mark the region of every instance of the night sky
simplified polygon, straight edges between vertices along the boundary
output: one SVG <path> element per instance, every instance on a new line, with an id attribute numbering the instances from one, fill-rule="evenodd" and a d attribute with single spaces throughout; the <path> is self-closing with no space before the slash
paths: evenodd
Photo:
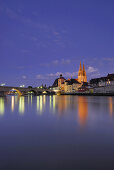
<path id="1" fill-rule="evenodd" d="M 6 83 L 6 85 L 18 86 L 22 84 L 36 86 L 43 84 L 51 85 L 56 77 L 58 77 L 61 72 L 65 78 L 70 78 L 71 76 L 77 78 L 77 73 L 79 66 L 80 61 L 84 62 L 87 73 L 88 80 L 94 77 L 106 76 L 109 73 L 114 73 L 114 0 L 0 0 L 0 83 Z"/>

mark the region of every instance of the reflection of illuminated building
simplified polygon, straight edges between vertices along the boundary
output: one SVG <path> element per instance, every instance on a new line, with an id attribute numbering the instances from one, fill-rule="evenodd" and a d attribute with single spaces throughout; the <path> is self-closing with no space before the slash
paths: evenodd
<path id="1" fill-rule="evenodd" d="M 60 100 L 57 100 L 57 107 L 60 114 L 61 114 L 67 109 L 69 105 L 68 100 L 66 100 L 66 96 L 63 96 L 58 99 Z"/>
<path id="2" fill-rule="evenodd" d="M 31 96 L 31 106 L 32 104 L 32 94 Z"/>
<path id="3" fill-rule="evenodd" d="M 15 96 L 15 104 L 18 104 L 19 98 L 21 96 Z"/>
<path id="4" fill-rule="evenodd" d="M 50 109 L 54 110 L 52 111 L 55 112 L 56 102 L 57 104 L 56 97 L 58 96 L 52 95 L 54 96 L 50 96 Z"/>
<path id="5" fill-rule="evenodd" d="M 63 113 L 69 106 L 69 101 L 71 100 L 66 100 L 66 96 L 58 96 L 52 95 L 54 96 L 50 96 L 50 108 L 54 110 L 53 111 L 54 113 L 56 108 L 60 114 L 64 114 Z"/>
<path id="6" fill-rule="evenodd" d="M 88 113 L 88 102 L 86 97 L 78 96 L 78 111 L 79 121 L 80 125 L 85 125 L 87 119 Z"/>
<path id="7" fill-rule="evenodd" d="M 25 110 L 24 99 L 24 97 L 22 95 L 19 99 L 19 113 L 23 114 Z"/>
<path id="8" fill-rule="evenodd" d="M 5 98 L 0 98 L 0 115 L 3 115 L 5 110 L 4 99 Z"/>
<path id="9" fill-rule="evenodd" d="M 38 112 L 40 107 L 39 96 L 37 96 L 37 97 L 37 110 Z"/>
<path id="10" fill-rule="evenodd" d="M 40 97 L 40 114 L 42 112 L 43 108 L 43 100 L 42 102 L 43 97 L 41 95 Z"/>
<path id="11" fill-rule="evenodd" d="M 43 110 L 43 106 L 44 106 L 46 101 L 45 96 L 37 96 L 37 109 L 38 113 L 40 113 L 41 114 Z"/>
<path id="12" fill-rule="evenodd" d="M 30 96 L 28 94 L 28 105 L 30 101 Z"/>
<path id="13" fill-rule="evenodd" d="M 112 117 L 113 110 L 113 106 L 112 97 L 110 97 L 109 100 L 109 108 L 110 114 Z"/>
<path id="14" fill-rule="evenodd" d="M 52 96 L 50 96 L 50 101 L 49 99 L 50 103 L 50 110 L 52 106 Z"/>
<path id="15" fill-rule="evenodd" d="M 32 106 L 32 99 L 33 101 L 32 95 L 28 95 L 28 105 L 30 102 Z"/>
<path id="16" fill-rule="evenodd" d="M 46 97 L 47 96 L 43 95 L 43 105 L 45 105 L 46 101 Z"/>
<path id="17" fill-rule="evenodd" d="M 55 111 L 55 103 L 56 105 L 55 100 L 55 95 L 53 95 L 53 111 Z"/>
<path id="18" fill-rule="evenodd" d="M 14 109 L 14 96 L 12 96 L 11 99 L 11 110 L 13 113 Z"/>

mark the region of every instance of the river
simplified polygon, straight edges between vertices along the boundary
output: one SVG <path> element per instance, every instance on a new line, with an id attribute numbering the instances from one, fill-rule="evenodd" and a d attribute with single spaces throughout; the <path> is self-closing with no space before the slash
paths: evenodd
<path id="1" fill-rule="evenodd" d="M 44 95 L 42 96 L 30 96 L 22 97 L 14 96 L 0 97 L 0 170 L 68 170 L 76 170 L 101 169 L 105 169 L 109 170 L 114 169 L 114 97 L 90 96 L 69 96 L 71 95 L 55 96 L 57 95 L 49 96 Z"/>

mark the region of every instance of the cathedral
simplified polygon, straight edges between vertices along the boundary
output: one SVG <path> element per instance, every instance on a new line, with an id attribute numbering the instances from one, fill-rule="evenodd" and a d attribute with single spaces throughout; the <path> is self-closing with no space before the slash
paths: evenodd
<path id="1" fill-rule="evenodd" d="M 78 78 L 73 78 L 65 79 L 62 75 L 62 73 L 59 78 L 56 79 L 52 87 L 58 87 L 59 90 L 61 90 L 61 92 L 69 93 L 73 93 L 79 90 L 79 88 L 80 88 L 85 84 L 87 83 L 87 78 L 85 69 L 84 64 L 83 62 L 83 69 L 80 61 L 80 64 L 78 74 Z"/>
<path id="2" fill-rule="evenodd" d="M 83 83 L 83 82 L 87 82 L 87 78 L 85 69 L 84 64 L 83 62 L 83 70 L 81 64 L 81 63 L 80 61 L 80 65 L 78 73 L 78 82 Z"/>

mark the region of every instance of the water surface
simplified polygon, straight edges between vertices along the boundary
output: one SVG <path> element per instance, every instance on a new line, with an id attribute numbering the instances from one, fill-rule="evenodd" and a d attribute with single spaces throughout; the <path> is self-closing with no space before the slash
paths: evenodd
<path id="1" fill-rule="evenodd" d="M 12 96 L 8 96 L 4 98 L 0 97 L 0 170 L 66 170 L 66 169 L 70 170 L 75 169 L 79 170 L 94 169 L 114 169 L 114 101 L 114 97 L 90 96 L 66 96 L 68 95 L 60 96 L 44 96 L 28 96 L 24 97 Z"/>

